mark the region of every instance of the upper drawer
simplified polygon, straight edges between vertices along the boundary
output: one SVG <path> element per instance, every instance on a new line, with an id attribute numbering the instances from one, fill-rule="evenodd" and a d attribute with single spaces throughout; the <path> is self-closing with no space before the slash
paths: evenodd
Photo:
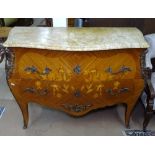
<path id="1" fill-rule="evenodd" d="M 21 48 L 15 50 L 15 64 L 13 72 L 18 78 L 20 77 L 28 79 L 53 80 L 51 81 L 69 81 L 74 78 L 76 79 L 83 80 L 86 82 L 92 82 L 122 79 L 126 79 L 141 78 L 140 63 L 140 52 L 133 51 L 127 50 L 124 53 L 123 50 L 114 51 L 116 50 L 105 52 L 80 52 L 54 51 L 52 52 L 47 50 L 39 51 L 35 49 L 21 49 L 25 51 L 20 52 Z"/>

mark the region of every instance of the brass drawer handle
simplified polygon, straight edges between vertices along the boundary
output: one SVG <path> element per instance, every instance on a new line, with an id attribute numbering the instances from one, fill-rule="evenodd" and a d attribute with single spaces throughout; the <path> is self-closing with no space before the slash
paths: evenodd
<path id="1" fill-rule="evenodd" d="M 37 73 L 38 72 L 36 67 L 32 66 L 30 67 L 26 67 L 24 70 L 24 71 L 32 73 Z"/>
<path id="2" fill-rule="evenodd" d="M 0 42 L 0 63 L 3 61 L 5 53 L 5 49 L 7 48 L 3 47 L 3 46 Z"/>
<path id="3" fill-rule="evenodd" d="M 0 64 L 2 62 L 4 58 L 4 54 L 5 52 L 4 51 L 0 51 Z"/>
<path id="4" fill-rule="evenodd" d="M 48 75 L 52 70 L 50 68 L 46 67 L 43 71 L 44 72 L 39 72 L 37 68 L 34 66 L 30 66 L 32 67 L 26 67 L 24 70 L 24 71 L 32 73 L 36 73 L 40 75 Z"/>
<path id="5" fill-rule="evenodd" d="M 43 96 L 43 95 L 47 95 L 48 94 L 48 90 L 47 89 L 43 89 L 39 90 L 32 87 L 28 87 L 30 88 L 27 88 L 23 91 L 26 92 L 37 94 Z"/>
<path id="6" fill-rule="evenodd" d="M 118 70 L 120 71 L 114 72 L 112 71 L 112 67 L 109 67 L 104 71 L 111 74 L 116 74 L 128 72 L 132 71 L 131 68 L 123 65 L 124 66 L 120 66 L 122 67 Z"/>
<path id="7" fill-rule="evenodd" d="M 31 87 L 29 88 L 27 88 L 23 91 L 25 92 L 36 93 L 36 89 L 35 89 Z"/>
<path id="8" fill-rule="evenodd" d="M 48 75 L 52 70 L 49 68 L 47 66 L 41 74 L 44 75 Z"/>
<path id="9" fill-rule="evenodd" d="M 126 88 L 121 88 L 118 90 L 116 91 L 118 92 L 114 92 L 113 89 L 109 88 L 111 89 L 106 89 L 106 91 L 105 92 L 113 96 L 114 96 L 118 95 L 122 93 L 126 93 L 129 92 L 129 88 L 125 87 Z"/>

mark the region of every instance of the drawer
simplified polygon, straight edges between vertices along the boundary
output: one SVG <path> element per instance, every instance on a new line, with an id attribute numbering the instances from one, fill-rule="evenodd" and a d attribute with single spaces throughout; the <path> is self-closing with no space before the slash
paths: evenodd
<path id="1" fill-rule="evenodd" d="M 43 105 L 64 111 L 72 115 L 77 116 L 83 115 L 85 113 L 92 110 L 92 109 L 96 109 L 115 104 L 123 103 L 133 96 L 137 90 L 137 87 L 135 90 L 135 86 L 136 82 L 141 84 L 143 80 L 127 80 L 109 81 L 97 83 L 86 83 L 83 81 L 80 83 L 73 81 L 71 83 L 67 82 L 66 83 L 62 82 L 59 82 L 33 80 L 29 79 L 30 80 L 20 79 L 9 79 L 9 81 L 8 82 L 13 94 L 16 96 L 19 96 L 25 100 L 42 104 Z"/>
<path id="2" fill-rule="evenodd" d="M 15 52 L 16 56 L 16 61 L 14 71 L 14 76 L 26 79 L 50 80 L 53 81 L 62 82 L 60 81 L 68 82 L 74 79 L 84 80 L 86 83 L 95 82 L 105 81 L 109 80 L 109 81 L 113 80 L 128 79 L 141 78 L 140 68 L 139 63 L 140 65 L 140 58 L 138 54 L 132 54 L 135 52 L 111 52 L 113 51 L 107 52 L 73 52 L 69 51 L 61 52 L 62 51 L 54 52 L 45 52 L 41 54 L 41 52 L 26 52 L 21 55 L 19 51 Z"/>
<path id="3" fill-rule="evenodd" d="M 49 99 L 53 102 L 58 103 L 56 102 L 62 103 L 67 102 L 80 103 L 85 104 L 86 102 L 90 103 L 94 102 L 95 103 L 99 102 L 100 104 L 103 100 L 120 99 L 125 98 L 134 93 L 134 85 L 133 80 L 127 80 L 109 81 L 97 83 L 85 83 L 84 81 L 78 82 L 73 81 L 64 83 L 65 82 L 56 82 L 41 80 L 34 80 L 28 79 L 30 80 L 20 79 L 9 79 L 9 84 L 12 89 L 13 90 L 18 91 L 18 93 L 22 96 L 38 100 L 42 98 L 45 99 L 49 100 Z"/>

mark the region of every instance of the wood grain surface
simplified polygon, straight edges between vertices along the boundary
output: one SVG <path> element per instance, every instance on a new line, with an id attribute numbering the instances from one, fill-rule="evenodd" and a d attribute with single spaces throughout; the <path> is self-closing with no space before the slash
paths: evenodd
<path id="1" fill-rule="evenodd" d="M 28 102 L 34 102 L 49 107 L 63 111 L 74 116 L 81 116 L 86 114 L 90 111 L 108 106 L 124 103 L 126 105 L 125 122 L 126 126 L 128 126 L 131 113 L 144 87 L 144 82 L 141 71 L 141 55 L 145 49 L 122 49 L 118 50 L 77 52 L 75 51 L 54 51 L 41 49 L 21 48 L 12 48 L 12 53 L 14 58 L 11 71 L 8 76 L 8 84 L 22 112 L 24 120 L 24 127 L 27 127 L 28 123 Z"/>

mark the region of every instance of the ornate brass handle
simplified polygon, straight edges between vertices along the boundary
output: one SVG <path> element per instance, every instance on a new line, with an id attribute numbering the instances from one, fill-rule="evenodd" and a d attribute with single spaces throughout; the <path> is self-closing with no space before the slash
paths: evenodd
<path id="1" fill-rule="evenodd" d="M 118 70 L 120 71 L 114 72 L 112 71 L 112 67 L 109 67 L 104 71 L 111 74 L 117 74 L 121 73 L 130 72 L 131 70 L 132 69 L 128 67 L 123 65 L 124 66 L 120 66 L 122 67 Z"/>
<path id="2" fill-rule="evenodd" d="M 3 46 L 1 42 L 1 39 L 0 41 L 0 63 L 3 61 L 5 52 L 5 48 Z"/>
<path id="3" fill-rule="evenodd" d="M 114 92 L 113 89 L 109 88 L 111 89 L 106 89 L 106 93 L 110 94 L 110 95 L 114 96 L 118 95 L 122 93 L 126 93 L 129 92 L 129 88 L 125 87 L 126 88 L 121 88 L 118 90 L 116 91 L 118 92 Z"/>
<path id="4" fill-rule="evenodd" d="M 46 67 L 43 71 L 44 72 L 39 72 L 37 68 L 34 66 L 29 66 L 31 67 L 26 67 L 24 70 L 24 71 L 32 73 L 36 73 L 40 75 L 48 75 L 52 70 L 50 68 Z"/>
<path id="5" fill-rule="evenodd" d="M 30 67 L 26 67 L 24 70 L 24 71 L 34 73 L 38 72 L 36 67 L 32 66 Z"/>
<path id="6" fill-rule="evenodd" d="M 4 58 L 4 54 L 5 52 L 0 49 L 0 64 L 2 62 Z"/>
<path id="7" fill-rule="evenodd" d="M 39 95 L 43 95 L 41 96 L 46 95 L 48 94 L 48 90 L 46 89 L 36 89 L 32 87 L 29 87 L 25 89 L 24 92 L 34 93 Z"/>
<path id="8" fill-rule="evenodd" d="M 64 108 L 72 112 L 81 112 L 85 111 L 91 107 L 93 105 L 91 104 L 83 104 L 85 105 L 81 104 L 83 105 L 77 104 L 63 104 Z"/>

